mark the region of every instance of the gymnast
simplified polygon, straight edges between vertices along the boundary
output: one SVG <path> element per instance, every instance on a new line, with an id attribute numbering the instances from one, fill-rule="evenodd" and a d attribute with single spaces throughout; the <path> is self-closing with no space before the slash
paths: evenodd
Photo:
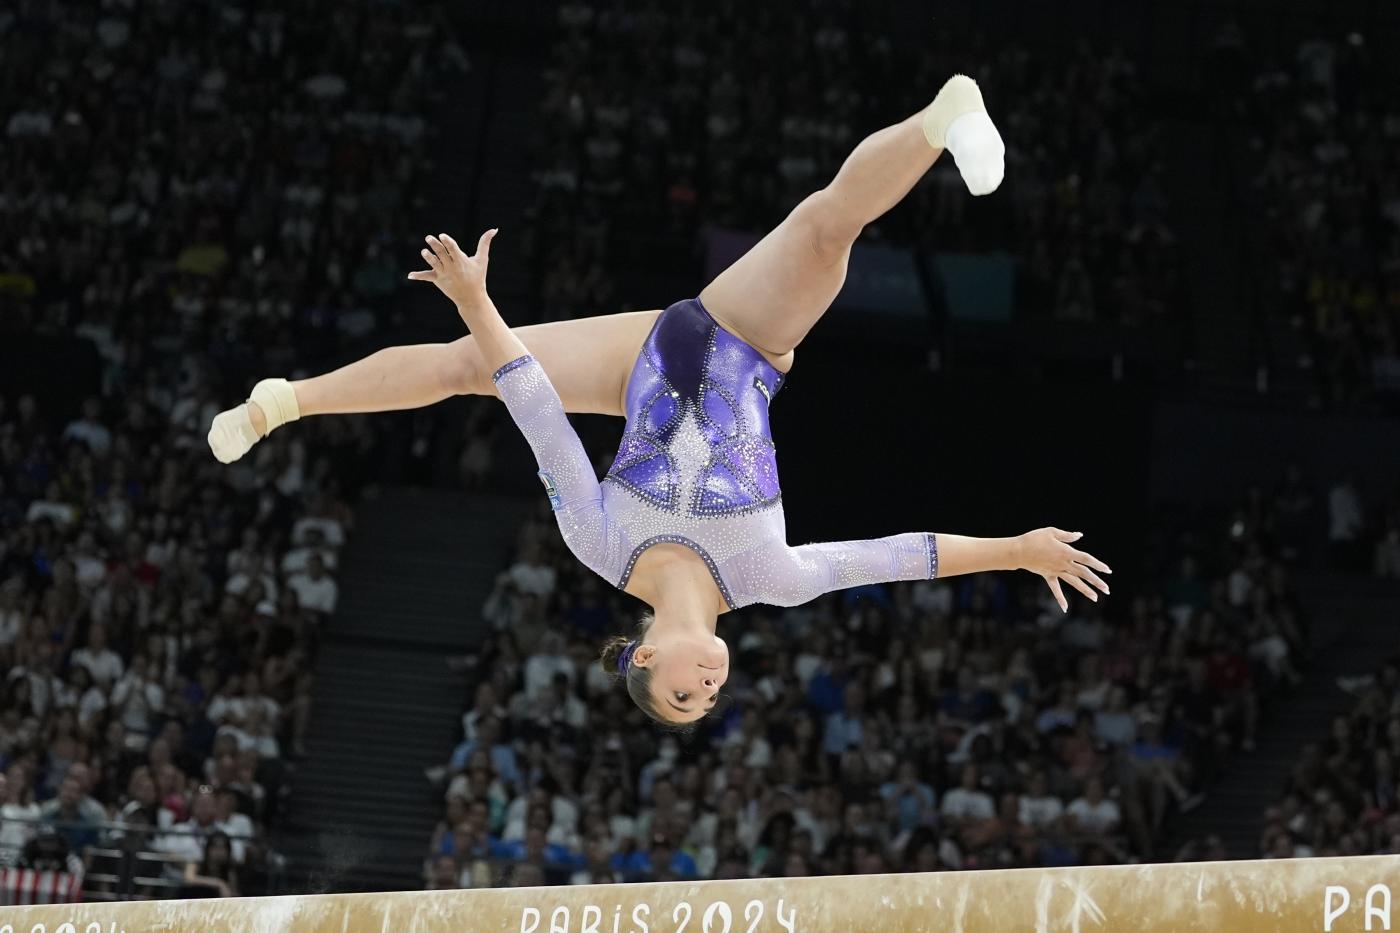
<path id="1" fill-rule="evenodd" d="M 453 301 L 470 334 L 451 343 L 391 347 L 325 375 L 298 381 L 267 379 L 256 384 L 248 401 L 215 417 L 208 443 L 220 462 L 235 461 L 271 430 L 307 415 L 415 409 L 457 394 L 498 395 L 530 445 L 565 543 L 583 564 L 652 608 L 633 639 L 614 637 L 603 649 L 602 664 L 623 679 L 631 697 L 651 718 L 670 725 L 693 723 L 712 709 L 730 668 L 727 644 L 715 634 L 719 614 L 755 603 L 792 607 L 844 587 L 1020 568 L 1043 576 L 1063 612 L 1068 610 L 1062 582 L 1096 602 L 1110 568 L 1074 546 L 1082 535 L 1045 527 L 1016 537 L 984 538 L 917 532 L 864 541 L 788 545 L 768 408 L 793 363 L 794 350 L 839 294 L 851 247 L 863 227 L 895 206 L 947 148 L 973 196 L 994 192 L 1004 175 L 1004 145 L 974 80 L 957 74 L 926 109 L 861 141 L 828 186 L 807 197 L 770 233 L 693 298 L 656 310 L 509 328 L 485 290 L 492 230 L 484 233 L 470 257 L 448 234 L 426 237 L 425 268 L 407 277 L 434 284 Z M 627 424 L 615 460 L 601 484 L 565 412 L 623 415 Z"/>

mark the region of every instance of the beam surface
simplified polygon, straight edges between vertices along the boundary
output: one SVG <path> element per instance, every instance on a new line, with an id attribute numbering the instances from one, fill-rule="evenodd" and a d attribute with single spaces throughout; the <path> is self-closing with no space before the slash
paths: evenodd
<path id="1" fill-rule="evenodd" d="M 417 933 L 501 931 L 512 933 L 844 933 L 848 931 L 944 931 L 966 933 L 1133 931 L 1139 933 L 1226 931 L 1233 933 L 1320 933 L 1400 930 L 1391 917 L 1392 895 L 1400 886 L 1400 855 L 1329 859 L 1177 864 L 590 886 L 87 904 L 0 908 L 0 933 L 153 933 L 157 931 L 201 931 L 205 933 L 399 931 Z"/>

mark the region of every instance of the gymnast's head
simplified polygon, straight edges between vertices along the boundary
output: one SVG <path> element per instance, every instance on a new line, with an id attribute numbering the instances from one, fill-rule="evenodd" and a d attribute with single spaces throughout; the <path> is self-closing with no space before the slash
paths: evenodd
<path id="1" fill-rule="evenodd" d="M 714 709 L 729 672 L 729 651 L 724 641 L 701 626 L 669 621 L 648 615 L 639 623 L 637 637 L 614 636 L 603 647 L 600 661 L 604 670 L 622 680 L 634 702 L 653 720 L 670 727 L 683 727 L 696 723 Z"/>

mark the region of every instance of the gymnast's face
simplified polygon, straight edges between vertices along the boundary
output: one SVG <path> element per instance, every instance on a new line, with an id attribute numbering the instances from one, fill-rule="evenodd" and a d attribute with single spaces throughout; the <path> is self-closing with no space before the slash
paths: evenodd
<path id="1" fill-rule="evenodd" d="M 670 722 L 687 723 L 701 719 L 714 707 L 721 687 L 727 679 L 729 671 L 729 653 L 726 643 L 716 635 L 681 631 L 669 631 L 664 627 L 654 625 L 636 651 L 632 662 L 648 670 L 651 675 L 651 693 L 655 710 Z"/>

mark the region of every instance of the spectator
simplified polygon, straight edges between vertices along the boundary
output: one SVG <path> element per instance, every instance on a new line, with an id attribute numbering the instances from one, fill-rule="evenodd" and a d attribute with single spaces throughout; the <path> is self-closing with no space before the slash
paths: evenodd
<path id="1" fill-rule="evenodd" d="M 306 570 L 292 574 L 288 579 L 288 585 L 298 596 L 298 605 L 303 609 L 326 616 L 333 614 L 338 598 L 338 585 L 327 571 L 324 560 L 320 553 L 312 552 L 307 559 Z"/>
<path id="2" fill-rule="evenodd" d="M 944 794 L 941 810 L 942 815 L 954 825 L 993 819 L 997 811 L 990 795 L 980 789 L 977 765 L 969 764 L 963 768 L 960 785 Z"/>
<path id="3" fill-rule="evenodd" d="M 133 657 L 130 669 L 124 677 L 116 683 L 111 696 L 111 707 L 127 732 L 129 746 L 135 751 L 143 750 L 157 718 L 165 712 L 165 691 L 160 684 L 149 678 L 145 656 L 138 654 Z"/>
<path id="4" fill-rule="evenodd" d="M 198 862 L 188 862 L 185 867 L 184 880 L 187 885 L 196 888 L 212 889 L 212 895 L 207 891 L 198 892 L 200 896 L 235 897 L 239 895 L 237 879 L 237 868 L 232 857 L 232 850 L 229 836 L 222 832 L 213 832 L 204 839 L 202 855 Z"/>
<path id="5" fill-rule="evenodd" d="M 107 642 L 107 633 L 105 625 L 92 625 L 89 631 L 87 645 L 74 651 L 69 660 L 70 665 L 83 667 L 91 677 L 94 686 L 100 690 L 108 690 L 121 680 L 124 672 L 124 665 L 119 655 L 110 649 Z"/>
<path id="6" fill-rule="evenodd" d="M 1096 776 L 1086 780 L 1084 794 L 1072 801 L 1066 810 L 1066 814 L 1072 826 L 1080 831 L 1095 835 L 1109 835 L 1116 831 L 1121 821 L 1121 815 L 1118 805 L 1113 801 L 1105 797 L 1102 783 Z"/>
<path id="7" fill-rule="evenodd" d="M 56 798 L 41 808 L 41 816 L 45 823 L 53 827 L 66 841 L 71 852 L 82 853 L 90 846 L 95 845 L 99 839 L 99 827 L 83 811 L 81 804 L 85 795 L 78 777 L 70 775 L 60 783 Z"/>

